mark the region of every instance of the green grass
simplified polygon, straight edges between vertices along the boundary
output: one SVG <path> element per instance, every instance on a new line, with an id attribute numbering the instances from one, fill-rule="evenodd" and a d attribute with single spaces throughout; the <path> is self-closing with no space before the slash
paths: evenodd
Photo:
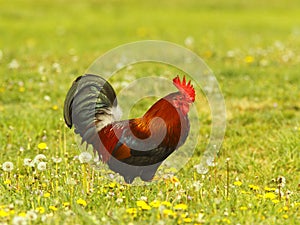
<path id="1" fill-rule="evenodd" d="M 70 1 L 66 0 L 42 1 L 0 1 L 0 130 L 0 165 L 7 161 L 14 162 L 13 172 L 0 171 L 0 224 L 11 224 L 21 217 L 30 224 L 81 224 L 297 224 L 300 220 L 300 78 L 299 73 L 300 53 L 300 4 L 297 0 L 281 1 L 219 1 L 148 1 Z M 72 130 L 66 129 L 62 117 L 63 101 L 72 81 L 86 70 L 97 57 L 114 47 L 133 41 L 151 39 L 166 40 L 182 45 L 187 37 L 193 37 L 194 43 L 190 48 L 203 58 L 216 75 L 225 98 L 227 110 L 227 128 L 225 138 L 215 166 L 204 176 L 198 174 L 193 166 L 198 163 L 206 145 L 210 129 L 210 113 L 205 98 L 199 108 L 201 123 L 200 140 L 193 157 L 185 167 L 173 176 L 174 171 L 166 169 L 160 171 L 158 181 L 142 186 L 120 184 L 106 178 L 110 172 L 105 169 L 96 169 L 89 164 L 81 164 L 77 158 L 80 152 Z M 40 153 L 46 155 L 47 168 L 43 171 L 23 165 L 24 158 L 33 158 Z M 169 72 L 170 68 L 148 68 L 138 67 L 131 70 L 134 77 Z M 132 115 L 141 115 L 150 103 L 140 102 Z M 278 180 L 282 176 L 287 181 L 282 188 Z M 47 149 L 38 149 L 38 143 L 46 143 Z M 121 77 L 111 85 L 116 86 L 125 79 Z M 63 159 L 60 163 L 54 163 L 52 156 Z M 19 66 L 11 69 L 14 59 Z M 278 187 L 283 196 L 279 197 Z"/>

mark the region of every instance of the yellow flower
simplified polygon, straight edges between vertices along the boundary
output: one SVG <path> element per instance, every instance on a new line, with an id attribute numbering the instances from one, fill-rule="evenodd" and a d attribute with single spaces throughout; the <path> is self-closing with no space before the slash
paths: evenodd
<path id="1" fill-rule="evenodd" d="M 116 187 L 117 183 L 116 185 L 116 182 L 112 182 L 108 185 L 110 189 L 111 187 L 112 189 Z"/>
<path id="2" fill-rule="evenodd" d="M 249 209 L 245 206 L 241 206 L 240 209 L 241 211 L 245 211 Z"/>
<path id="3" fill-rule="evenodd" d="M 6 179 L 4 182 L 4 184 L 10 185 L 11 184 L 11 180 L 10 179 Z"/>
<path id="4" fill-rule="evenodd" d="M 186 210 L 187 209 L 187 205 L 185 204 L 178 204 L 174 206 L 174 210 Z"/>
<path id="5" fill-rule="evenodd" d="M 53 105 L 52 108 L 52 110 L 56 111 L 57 109 L 58 111 L 58 106 L 57 105 Z"/>
<path id="6" fill-rule="evenodd" d="M 264 190 L 269 192 L 274 191 L 277 189 L 275 188 L 265 187 Z"/>
<path id="7" fill-rule="evenodd" d="M 182 220 L 186 223 L 191 223 L 192 221 L 192 219 L 188 217 L 186 218 L 185 218 Z"/>
<path id="8" fill-rule="evenodd" d="M 284 211 L 288 211 L 290 209 L 286 206 L 284 206 L 283 209 Z"/>
<path id="9" fill-rule="evenodd" d="M 46 198 L 49 198 L 51 194 L 49 192 L 46 192 L 46 194 L 45 192 L 43 196 Z"/>
<path id="10" fill-rule="evenodd" d="M 9 213 L 3 210 L 0 210 L 0 219 L 1 217 L 5 217 L 9 216 Z"/>
<path id="11" fill-rule="evenodd" d="M 161 204 L 162 205 L 169 207 L 173 206 L 172 205 L 170 202 L 166 201 L 162 201 Z"/>
<path id="12" fill-rule="evenodd" d="M 17 215 L 21 217 L 26 217 L 26 213 L 25 212 L 21 212 Z"/>
<path id="13" fill-rule="evenodd" d="M 53 206 L 49 206 L 49 209 L 55 211 L 59 210 L 58 209 L 57 207 Z"/>
<path id="14" fill-rule="evenodd" d="M 242 184 L 242 182 L 240 181 L 235 181 L 234 184 L 236 186 L 241 186 Z"/>
<path id="15" fill-rule="evenodd" d="M 155 201 L 152 201 L 149 205 L 154 208 L 158 208 L 161 204 L 162 203 L 158 200 L 153 200 Z"/>
<path id="16" fill-rule="evenodd" d="M 41 214 L 45 213 L 45 208 L 43 207 L 37 207 L 36 210 L 38 212 Z"/>
<path id="17" fill-rule="evenodd" d="M 25 92 L 25 88 L 22 86 L 20 87 L 19 88 L 19 92 Z"/>
<path id="18" fill-rule="evenodd" d="M 271 199 L 272 200 L 276 198 L 278 196 L 272 192 L 267 192 L 269 193 L 265 193 L 264 196 L 265 199 Z"/>
<path id="19" fill-rule="evenodd" d="M 169 209 L 164 209 L 163 212 L 164 215 L 168 216 L 172 216 L 172 217 L 176 216 L 176 213 Z"/>
<path id="20" fill-rule="evenodd" d="M 80 198 L 75 202 L 78 202 L 76 203 L 85 207 L 87 204 L 87 203 L 84 199 Z"/>
<path id="21" fill-rule="evenodd" d="M 248 64 L 250 64 L 254 62 L 254 57 L 252 56 L 246 56 L 244 59 L 244 61 Z"/>
<path id="22" fill-rule="evenodd" d="M 137 206 L 144 210 L 149 210 L 152 208 L 145 202 L 146 201 L 140 200 L 136 202 Z"/>
<path id="23" fill-rule="evenodd" d="M 282 217 L 285 219 L 288 219 L 288 215 L 286 214 L 285 213 Z"/>
<path id="24" fill-rule="evenodd" d="M 250 184 L 250 185 L 247 186 L 252 190 L 259 190 L 260 188 L 258 186 Z"/>
<path id="25" fill-rule="evenodd" d="M 70 203 L 68 202 L 63 202 L 63 206 L 65 207 L 70 206 Z"/>
<path id="26" fill-rule="evenodd" d="M 176 176 L 172 176 L 170 179 L 171 182 L 174 183 L 179 183 L 180 182 L 178 178 Z"/>
<path id="27" fill-rule="evenodd" d="M 48 148 L 46 143 L 42 142 L 38 144 L 38 147 L 40 150 L 44 150 Z"/>
<path id="28" fill-rule="evenodd" d="M 126 212 L 130 214 L 136 214 L 137 213 L 137 209 L 135 208 L 130 208 L 126 209 Z"/>
<path id="29" fill-rule="evenodd" d="M 231 223 L 230 219 L 226 218 L 224 218 L 223 217 L 222 222 L 229 224 L 231 224 Z"/>
<path id="30" fill-rule="evenodd" d="M 275 199 L 271 201 L 275 204 L 276 204 L 280 202 L 279 200 Z"/>

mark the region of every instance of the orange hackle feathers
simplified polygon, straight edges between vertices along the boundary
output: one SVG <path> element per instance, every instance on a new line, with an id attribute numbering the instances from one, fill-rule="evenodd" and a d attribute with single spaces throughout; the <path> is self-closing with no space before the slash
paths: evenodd
<path id="1" fill-rule="evenodd" d="M 173 84 L 177 87 L 179 91 L 183 94 L 192 102 L 194 102 L 195 98 L 195 91 L 193 85 L 191 85 L 191 81 L 187 82 L 185 77 L 184 75 L 183 79 L 181 83 L 180 79 L 178 75 L 173 79 Z"/>

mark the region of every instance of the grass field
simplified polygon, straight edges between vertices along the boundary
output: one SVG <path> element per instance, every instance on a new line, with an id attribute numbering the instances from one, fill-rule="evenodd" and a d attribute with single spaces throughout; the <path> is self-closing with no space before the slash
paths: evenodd
<path id="1" fill-rule="evenodd" d="M 153 1 L 83 1 L 55 0 L 51 1 L 17 0 L 10 1 L 0 0 L 0 164 L 4 167 L 0 172 L 0 224 L 159 224 L 300 224 L 300 59 L 300 4 L 298 0 L 279 1 L 197 0 Z M 214 165 L 206 176 L 198 174 L 193 166 L 198 163 L 207 143 L 211 122 L 207 104 L 199 108 L 201 119 L 200 143 L 196 148 L 194 156 L 183 169 L 176 173 L 171 169 L 161 171 L 158 181 L 142 186 L 131 186 L 105 178 L 109 171 L 96 168 L 77 159 L 80 152 L 72 131 L 65 127 L 62 114 L 64 98 L 71 83 L 77 76 L 83 74 L 95 59 L 107 51 L 121 44 L 146 39 L 166 40 L 188 47 L 202 57 L 216 75 L 225 98 L 227 110 L 227 129 L 222 147 Z M 141 68 L 133 68 L 133 74 L 146 76 L 164 72 Z M 140 115 L 145 111 L 146 104 L 134 113 Z M 123 81 L 121 77 L 113 86 Z"/>

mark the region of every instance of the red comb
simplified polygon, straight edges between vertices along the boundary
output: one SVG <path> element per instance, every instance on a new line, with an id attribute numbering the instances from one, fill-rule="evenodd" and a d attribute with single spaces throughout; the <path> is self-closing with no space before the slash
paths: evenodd
<path id="1" fill-rule="evenodd" d="M 191 81 L 190 81 L 187 83 L 184 75 L 183 79 L 181 83 L 180 79 L 178 75 L 173 79 L 173 84 L 177 87 L 180 92 L 186 96 L 187 96 L 190 101 L 194 102 L 195 98 L 195 91 L 194 89 L 192 84 L 191 86 Z"/>

